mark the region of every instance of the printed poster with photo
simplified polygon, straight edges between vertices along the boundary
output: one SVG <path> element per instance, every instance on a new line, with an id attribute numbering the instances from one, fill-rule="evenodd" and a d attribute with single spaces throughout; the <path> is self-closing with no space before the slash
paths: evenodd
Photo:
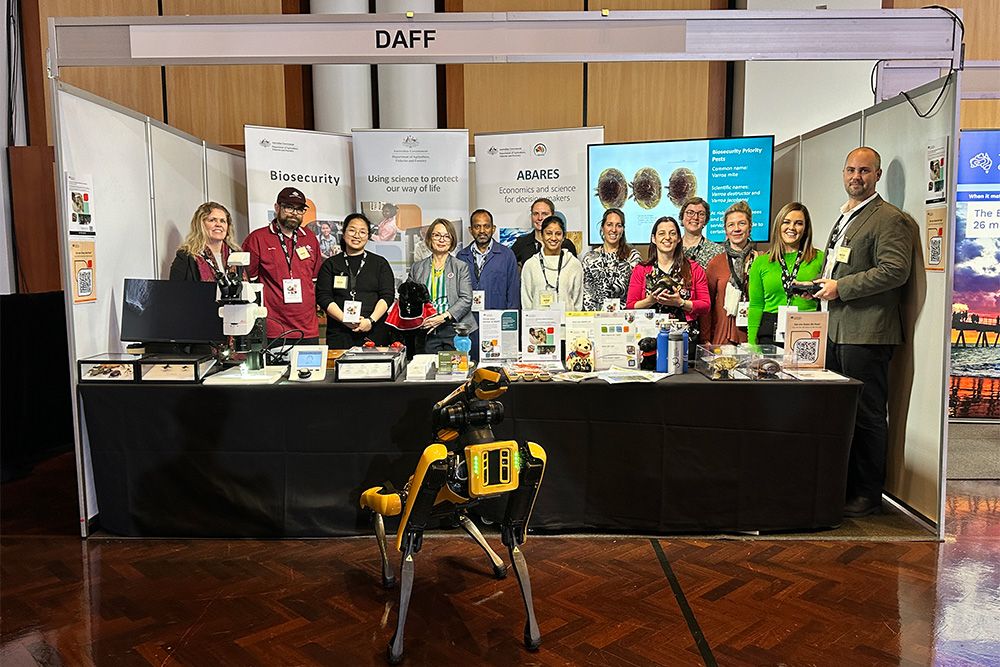
<path id="1" fill-rule="evenodd" d="M 479 313 L 479 337 L 480 343 L 479 358 L 481 365 L 486 365 L 491 362 L 516 361 L 518 357 L 519 331 L 519 310 L 486 310 Z"/>
<path id="2" fill-rule="evenodd" d="M 277 195 L 284 187 L 296 187 L 305 195 L 309 207 L 303 217 L 303 225 L 313 231 L 320 239 L 321 254 L 325 257 L 338 253 L 342 222 L 345 216 L 356 211 L 352 166 L 352 136 L 343 134 L 247 125 L 244 129 L 247 179 L 248 217 L 250 231 L 268 225 L 274 217 L 274 206 Z"/>
<path id="3" fill-rule="evenodd" d="M 75 175 L 67 173 L 66 178 L 68 210 L 66 218 L 69 222 L 68 229 L 70 235 L 87 235 L 92 236 L 96 234 L 93 204 L 93 178 L 89 175 Z"/>
<path id="4" fill-rule="evenodd" d="M 535 199 L 545 197 L 555 203 L 556 211 L 566 222 L 568 238 L 574 242 L 579 254 L 585 252 L 588 207 L 587 178 L 587 145 L 604 143 L 604 127 L 587 127 L 537 131 L 490 134 L 478 134 L 474 137 L 476 153 L 476 188 L 477 206 L 489 210 L 493 215 L 496 226 L 501 230 L 501 243 L 509 246 L 516 237 L 531 229 L 530 207 Z"/>
<path id="5" fill-rule="evenodd" d="M 561 322 L 563 314 L 561 311 L 543 310 L 524 310 L 522 314 L 523 321 L 521 326 L 522 342 L 522 361 L 561 361 L 561 347 L 562 339 Z"/>

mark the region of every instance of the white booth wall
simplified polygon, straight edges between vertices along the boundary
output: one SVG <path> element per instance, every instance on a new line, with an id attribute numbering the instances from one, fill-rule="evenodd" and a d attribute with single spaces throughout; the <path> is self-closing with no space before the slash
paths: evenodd
<path id="1" fill-rule="evenodd" d="M 233 213 L 237 240 L 247 235 L 245 167 L 241 152 L 209 144 L 141 114 L 58 81 L 54 83 L 56 165 L 64 283 L 72 379 L 75 387 L 77 359 L 123 350 L 120 334 L 123 282 L 126 277 L 165 278 L 180 241 L 186 236 L 194 210 L 207 199 L 221 202 Z M 91 208 L 96 235 L 90 237 L 70 237 L 66 221 L 67 204 L 65 174 L 92 178 Z M 69 250 L 70 240 L 94 240 L 94 302 L 73 304 Z M 81 445 L 77 453 L 81 492 L 81 519 L 89 520 L 99 513 L 83 422 L 76 415 Z"/>
<path id="2" fill-rule="evenodd" d="M 949 143 L 948 161 L 953 165 L 957 155 L 958 109 L 955 80 L 939 98 L 945 78 L 909 92 L 920 113 L 927 113 L 937 100 L 936 112 L 922 119 L 901 95 L 778 145 L 775 151 L 775 188 L 772 206 L 775 211 L 792 199 L 802 201 L 810 211 L 816 246 L 823 247 L 846 199 L 841 172 L 848 152 L 864 144 L 881 153 L 883 175 L 876 189 L 885 199 L 913 218 L 917 237 L 911 279 L 907 286 L 902 307 L 905 330 L 913 331 L 905 342 L 896 348 L 890 370 L 890 448 L 886 491 L 929 521 L 943 535 L 944 477 L 947 435 L 947 379 L 950 373 L 949 340 L 954 244 L 954 196 L 947 203 L 948 230 L 945 248 L 946 264 L 943 271 L 925 271 L 923 259 L 926 255 L 925 211 L 927 147 L 930 141 L 947 136 Z M 953 169 L 948 175 L 948 192 L 954 193 L 956 174 Z"/>
<path id="3" fill-rule="evenodd" d="M 733 136 L 774 135 L 777 144 L 871 105 L 874 100 L 870 85 L 870 77 L 875 61 L 747 61 L 736 63 L 733 101 Z M 814 0 L 740 0 L 736 8 L 754 11 L 809 11 L 817 9 L 820 4 Z M 882 0 L 827 0 L 821 5 L 830 10 L 882 10 Z"/>

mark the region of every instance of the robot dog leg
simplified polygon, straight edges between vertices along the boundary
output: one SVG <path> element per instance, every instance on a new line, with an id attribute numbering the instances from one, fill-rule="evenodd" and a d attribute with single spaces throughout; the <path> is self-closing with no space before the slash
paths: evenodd
<path id="1" fill-rule="evenodd" d="M 527 615 L 524 633 L 524 644 L 529 650 L 536 651 L 540 646 L 540 634 L 535 617 L 529 576 L 526 562 L 519 546 L 524 543 L 527 522 L 534 504 L 543 475 L 547 459 L 544 450 L 535 443 L 528 443 L 527 447 L 519 446 L 520 457 L 519 486 L 509 496 L 504 518 L 501 524 L 501 535 L 503 543 L 507 546 L 514 572 L 519 584 Z"/>
<path id="2" fill-rule="evenodd" d="M 490 546 L 474 522 L 468 517 L 464 511 L 458 511 L 456 514 L 460 527 L 485 551 L 491 562 L 495 578 L 502 579 L 506 577 L 507 571 L 507 567 L 499 556 Z"/>

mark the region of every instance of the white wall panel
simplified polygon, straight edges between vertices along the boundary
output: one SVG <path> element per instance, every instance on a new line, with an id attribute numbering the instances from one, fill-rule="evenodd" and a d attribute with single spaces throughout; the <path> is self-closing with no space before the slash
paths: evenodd
<path id="1" fill-rule="evenodd" d="M 188 233 L 191 218 L 196 208 L 205 201 L 204 150 L 202 144 L 156 126 L 150 126 L 150 135 L 152 152 L 151 163 L 152 173 L 156 263 L 157 269 L 156 278 L 168 279 L 169 269 L 178 247 Z"/>

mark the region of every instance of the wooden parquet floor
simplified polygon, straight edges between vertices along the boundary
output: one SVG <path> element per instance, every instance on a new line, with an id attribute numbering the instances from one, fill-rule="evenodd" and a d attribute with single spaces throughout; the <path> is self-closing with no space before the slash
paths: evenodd
<path id="1" fill-rule="evenodd" d="M 427 537 L 416 561 L 416 577 L 406 629 L 406 665 L 605 665 L 609 666 L 686 665 L 917 665 L 1000 666 L 1000 483 L 963 482 L 949 499 L 949 538 L 945 543 L 917 542 L 655 540 L 636 538 L 530 537 L 525 546 L 543 647 L 533 654 L 522 647 L 524 611 L 515 577 L 494 580 L 484 554 L 465 536 Z M 50 494 L 33 497 L 30 529 L 23 516 L 28 479 L 3 486 L 0 501 L 0 663 L 4 667 L 71 666 L 386 665 L 385 648 L 395 626 L 398 592 L 382 590 L 375 538 L 277 541 L 80 539 L 62 512 L 75 506 Z M 47 515 L 49 530 L 38 529 Z"/>

